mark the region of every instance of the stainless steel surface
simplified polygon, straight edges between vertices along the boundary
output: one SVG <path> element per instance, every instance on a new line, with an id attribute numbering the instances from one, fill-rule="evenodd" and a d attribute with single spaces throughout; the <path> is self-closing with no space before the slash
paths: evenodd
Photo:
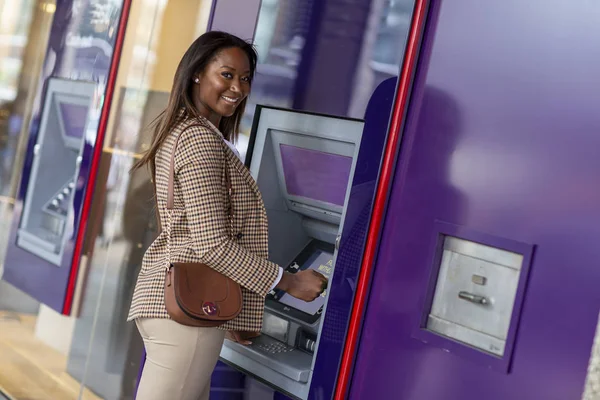
<path id="1" fill-rule="evenodd" d="M 264 108 L 260 114 L 249 168 L 260 189 L 269 221 L 269 259 L 283 266 L 293 265 L 299 253 L 314 239 L 339 247 L 339 234 L 343 231 L 344 207 L 341 202 L 329 203 L 316 196 L 311 198 L 289 194 L 281 151 L 281 144 L 353 158 L 343 204 L 347 204 L 362 134 L 363 122 Z M 309 322 L 299 313 L 267 305 L 266 312 L 282 319 L 270 319 L 267 315 L 263 330 L 272 338 L 264 335 L 254 341 L 252 346 L 244 347 L 228 342 L 223 346 L 221 357 L 232 365 L 248 371 L 277 388 L 303 399 L 307 398 L 313 367 L 313 356 L 310 352 L 318 352 L 321 313 Z M 261 344 L 262 341 L 274 341 L 273 337 L 290 346 L 299 347 L 292 350 L 279 344 Z M 334 264 L 337 256 L 337 249 L 333 258 Z M 288 321 L 288 326 L 281 321 Z"/>
<path id="2" fill-rule="evenodd" d="M 496 355 L 501 356 L 504 354 L 505 345 L 505 341 L 483 333 L 465 327 L 430 315 L 428 318 L 427 326 L 430 330 L 447 337 L 462 342 L 471 346 Z"/>
<path id="3" fill-rule="evenodd" d="M 287 342 L 289 326 L 290 325 L 289 321 L 269 313 L 270 312 L 265 312 L 263 318 L 263 328 L 262 330 L 263 334 L 267 335 L 283 342 Z"/>
<path id="4" fill-rule="evenodd" d="M 262 335 L 257 338 L 253 339 L 253 344 L 249 346 L 245 346 L 229 341 L 225 341 L 224 348 L 228 348 L 234 351 L 227 359 L 221 351 L 221 357 L 234 364 L 244 367 L 240 364 L 244 359 L 253 361 L 249 365 L 259 365 L 267 367 L 270 371 L 263 373 L 260 377 L 270 382 L 275 375 L 282 375 L 292 380 L 300 383 L 304 383 L 308 382 L 312 360 L 310 355 L 299 350 L 286 345 L 265 335 Z M 255 367 L 251 367 L 249 371 L 255 373 Z"/>
<path id="5" fill-rule="evenodd" d="M 432 307 L 429 313 L 427 329 L 495 354 L 502 354 L 509 327 L 521 269 L 522 256 L 514 253 L 453 237 L 446 237 Z"/>
<path id="6" fill-rule="evenodd" d="M 520 270 L 522 265 L 522 255 L 500 249 L 450 236 L 446 236 L 444 244 L 444 249 L 470 257 L 487 261 L 491 263 Z"/>
<path id="7" fill-rule="evenodd" d="M 235 367 L 251 374 L 264 380 L 268 380 L 272 385 L 282 389 L 284 391 L 302 399 L 306 399 L 310 388 L 308 383 L 302 383 L 274 370 L 270 367 L 257 361 L 252 357 L 245 356 L 247 349 L 239 349 L 240 346 L 227 341 L 221 350 L 221 360 Z M 307 381 L 311 375 L 309 372 Z"/>
<path id="8" fill-rule="evenodd" d="M 589 364 L 585 387 L 582 400 L 600 400 L 600 318 L 598 323 L 596 333 Z"/>

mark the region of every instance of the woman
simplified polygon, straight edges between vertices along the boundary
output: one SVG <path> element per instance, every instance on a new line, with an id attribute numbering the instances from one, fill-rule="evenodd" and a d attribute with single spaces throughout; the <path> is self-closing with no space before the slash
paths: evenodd
<path id="1" fill-rule="evenodd" d="M 265 297 L 274 286 L 306 302 L 316 299 L 327 285 L 326 278 L 312 270 L 293 274 L 286 273 L 274 263 L 267 261 L 268 247 L 267 219 L 263 201 L 255 182 L 239 159 L 232 144 L 236 138 L 256 67 L 257 55 L 251 45 L 232 35 L 220 32 L 209 32 L 198 38 L 184 55 L 177 69 L 168 106 L 157 121 L 152 146 L 134 168 L 149 165 L 156 187 L 156 196 L 161 226 L 167 226 L 166 205 L 171 154 L 176 138 L 181 134 L 174 156 L 175 163 L 174 208 L 172 217 L 171 262 L 202 262 L 239 283 L 243 293 L 243 308 L 240 315 L 219 328 L 202 328 L 180 325 L 169 318 L 164 302 L 163 291 L 167 259 L 167 233 L 164 229 L 145 254 L 134 293 L 128 320 L 135 320 L 145 345 L 147 357 L 137 395 L 138 400 L 161 399 L 208 399 L 211 373 L 215 366 L 227 330 L 230 339 L 248 345 L 246 338 L 260 331 Z M 225 168 L 229 171 L 233 192 L 226 191 Z M 230 200 L 234 211 L 234 220 L 228 218 L 227 210 Z"/>

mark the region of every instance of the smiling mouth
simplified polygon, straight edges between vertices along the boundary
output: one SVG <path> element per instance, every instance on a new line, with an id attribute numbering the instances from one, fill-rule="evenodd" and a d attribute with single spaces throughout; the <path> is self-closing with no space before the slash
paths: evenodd
<path id="1" fill-rule="evenodd" d="M 225 101 L 231 104 L 237 104 L 239 102 L 240 98 L 234 98 L 225 96 L 221 96 Z"/>

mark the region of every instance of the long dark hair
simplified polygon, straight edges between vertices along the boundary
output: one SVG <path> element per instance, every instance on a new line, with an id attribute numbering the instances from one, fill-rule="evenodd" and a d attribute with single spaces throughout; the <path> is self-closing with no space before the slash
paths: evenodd
<path id="1" fill-rule="evenodd" d="M 201 117 L 194 105 L 193 94 L 193 81 L 196 76 L 205 69 L 209 62 L 222 50 L 229 48 L 239 48 L 244 51 L 248 58 L 250 66 L 250 81 L 253 78 L 257 61 L 257 53 L 252 45 L 236 36 L 224 32 L 210 31 L 197 38 L 188 49 L 182 58 L 176 71 L 167 107 L 152 123 L 154 131 L 152 143 L 149 149 L 140 160 L 134 164 L 133 171 L 148 164 L 154 180 L 155 174 L 155 156 L 174 126 L 182 120 Z M 247 97 L 238 106 L 231 117 L 222 117 L 218 128 L 227 140 L 237 140 L 241 120 L 244 113 L 247 100 Z"/>

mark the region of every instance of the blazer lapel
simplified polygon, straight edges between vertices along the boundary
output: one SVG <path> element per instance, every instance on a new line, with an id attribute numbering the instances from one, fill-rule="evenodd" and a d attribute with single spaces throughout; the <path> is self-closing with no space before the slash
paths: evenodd
<path id="1" fill-rule="evenodd" d="M 235 168 L 259 199 L 262 199 L 262 197 L 256 182 L 246 167 L 233 151 L 229 147 L 224 141 L 223 144 L 224 150 L 228 160 L 229 164 Z"/>
<path id="2" fill-rule="evenodd" d="M 246 167 L 233 151 L 229 147 L 225 142 L 222 134 L 211 122 L 204 118 L 201 118 L 200 121 L 214 134 L 220 137 L 223 142 L 222 143 L 228 163 L 234 167 L 242 177 L 255 194 L 258 199 L 262 200 L 262 197 L 256 182 Z"/>

